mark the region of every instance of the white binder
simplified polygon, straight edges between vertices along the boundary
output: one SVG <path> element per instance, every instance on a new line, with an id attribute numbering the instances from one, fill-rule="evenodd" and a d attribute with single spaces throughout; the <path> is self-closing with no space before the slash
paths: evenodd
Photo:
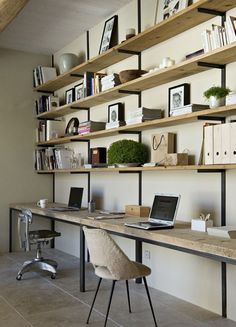
<path id="1" fill-rule="evenodd" d="M 236 163 L 236 123 L 231 123 L 230 126 L 230 142 L 231 140 L 230 145 L 230 163 Z"/>
<path id="2" fill-rule="evenodd" d="M 221 127 L 222 136 L 221 137 L 221 142 L 222 150 L 221 148 L 222 162 L 224 164 L 229 164 L 230 162 L 230 143 L 231 135 L 230 137 L 231 124 L 229 123 L 225 123 L 227 124 L 222 124 Z"/>
<path id="3" fill-rule="evenodd" d="M 204 127 L 204 160 L 206 165 L 215 163 L 214 162 L 213 159 L 213 139 L 213 125 L 208 126 Z"/>
<path id="4" fill-rule="evenodd" d="M 214 139 L 213 144 L 214 142 L 214 153 L 213 158 L 214 164 L 221 164 L 222 162 L 222 129 L 222 125 L 221 124 L 218 124 L 214 125 L 214 130 L 213 128 L 214 134 Z"/>

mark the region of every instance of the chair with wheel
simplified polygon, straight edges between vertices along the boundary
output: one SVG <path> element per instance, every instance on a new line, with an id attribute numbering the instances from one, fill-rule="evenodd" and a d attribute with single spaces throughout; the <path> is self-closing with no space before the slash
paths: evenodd
<path id="1" fill-rule="evenodd" d="M 149 290 L 147 285 L 146 276 L 150 275 L 152 269 L 140 263 L 132 261 L 128 258 L 118 246 L 107 232 L 101 229 L 94 229 L 83 227 L 85 237 L 90 255 L 90 260 L 95 269 L 95 273 L 99 278 L 98 284 L 86 323 L 88 324 L 99 289 L 102 279 L 107 279 L 112 280 L 112 286 L 108 305 L 105 320 L 104 327 L 106 326 L 111 304 L 114 289 L 117 281 L 122 280 L 126 280 L 126 286 L 129 312 L 131 313 L 130 297 L 128 280 L 131 279 L 142 278 L 144 282 L 145 287 L 153 318 L 155 327 L 157 324 L 150 296 Z"/>
<path id="2" fill-rule="evenodd" d="M 17 280 L 21 280 L 23 274 L 30 271 L 41 270 L 45 270 L 51 273 L 51 277 L 53 280 L 56 276 L 57 262 L 53 260 L 49 259 L 43 259 L 41 251 L 41 246 L 49 243 L 52 239 L 61 235 L 59 232 L 48 230 L 40 230 L 30 231 L 29 227 L 33 220 L 32 212 L 28 208 L 21 211 L 18 217 L 18 232 L 20 247 L 27 251 L 31 251 L 31 245 L 36 245 L 36 258 L 31 260 L 25 261 L 22 267 L 19 271 L 16 278 Z"/>

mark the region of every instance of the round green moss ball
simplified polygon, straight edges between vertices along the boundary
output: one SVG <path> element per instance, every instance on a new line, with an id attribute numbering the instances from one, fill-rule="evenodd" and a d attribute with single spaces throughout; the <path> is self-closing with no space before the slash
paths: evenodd
<path id="1" fill-rule="evenodd" d="M 123 139 L 125 140 L 120 140 L 113 143 L 111 145 L 108 151 L 108 163 L 109 165 L 125 163 L 138 163 L 142 164 L 146 162 L 147 162 L 148 156 L 148 149 L 146 145 L 137 142 L 133 140 L 129 140 Z"/>

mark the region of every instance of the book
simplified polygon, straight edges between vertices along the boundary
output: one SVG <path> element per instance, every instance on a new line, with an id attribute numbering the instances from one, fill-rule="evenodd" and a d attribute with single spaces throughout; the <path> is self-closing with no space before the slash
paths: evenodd
<path id="1" fill-rule="evenodd" d="M 115 122 L 110 122 L 106 123 L 106 129 L 119 128 L 117 127 L 123 126 L 127 123 L 124 121 L 113 121 Z"/>
<path id="2" fill-rule="evenodd" d="M 190 113 L 207 109 L 209 109 L 209 107 L 208 105 L 198 104 L 190 104 L 188 105 L 184 105 L 186 106 L 176 108 L 170 111 L 170 116 L 176 116 Z"/>
<path id="3" fill-rule="evenodd" d="M 222 237 L 230 239 L 235 239 L 236 237 L 236 227 L 234 226 L 223 226 L 219 227 L 211 227 L 207 228 L 207 231 L 209 235 L 213 236 Z"/>
<path id="4" fill-rule="evenodd" d="M 162 117 L 162 110 L 160 109 L 151 109 L 144 107 L 140 107 L 135 110 L 130 111 L 128 114 L 128 120 L 131 119 L 141 117 L 144 119 L 157 119 Z"/>
<path id="5" fill-rule="evenodd" d="M 55 67 L 51 67 L 39 66 L 38 68 L 40 72 L 40 76 L 41 84 L 45 83 L 53 79 L 57 76 L 56 68 Z"/>
<path id="6" fill-rule="evenodd" d="M 46 141 L 50 140 L 51 139 L 55 139 L 64 136 L 65 132 L 65 121 L 63 120 L 47 120 L 46 125 Z"/>
<path id="7" fill-rule="evenodd" d="M 193 58 L 200 55 L 204 53 L 204 49 L 202 49 L 204 48 L 200 49 L 194 52 L 190 53 L 185 56 L 186 60 Z"/>

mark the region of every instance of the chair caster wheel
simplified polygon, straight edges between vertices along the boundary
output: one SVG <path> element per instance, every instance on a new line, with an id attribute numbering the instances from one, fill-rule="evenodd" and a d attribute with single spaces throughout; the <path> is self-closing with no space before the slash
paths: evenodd
<path id="1" fill-rule="evenodd" d="M 18 281 L 22 279 L 22 274 L 18 274 L 16 278 Z"/>
<path id="2" fill-rule="evenodd" d="M 52 274 L 51 277 L 51 279 L 55 279 L 56 278 L 56 274 Z"/>

